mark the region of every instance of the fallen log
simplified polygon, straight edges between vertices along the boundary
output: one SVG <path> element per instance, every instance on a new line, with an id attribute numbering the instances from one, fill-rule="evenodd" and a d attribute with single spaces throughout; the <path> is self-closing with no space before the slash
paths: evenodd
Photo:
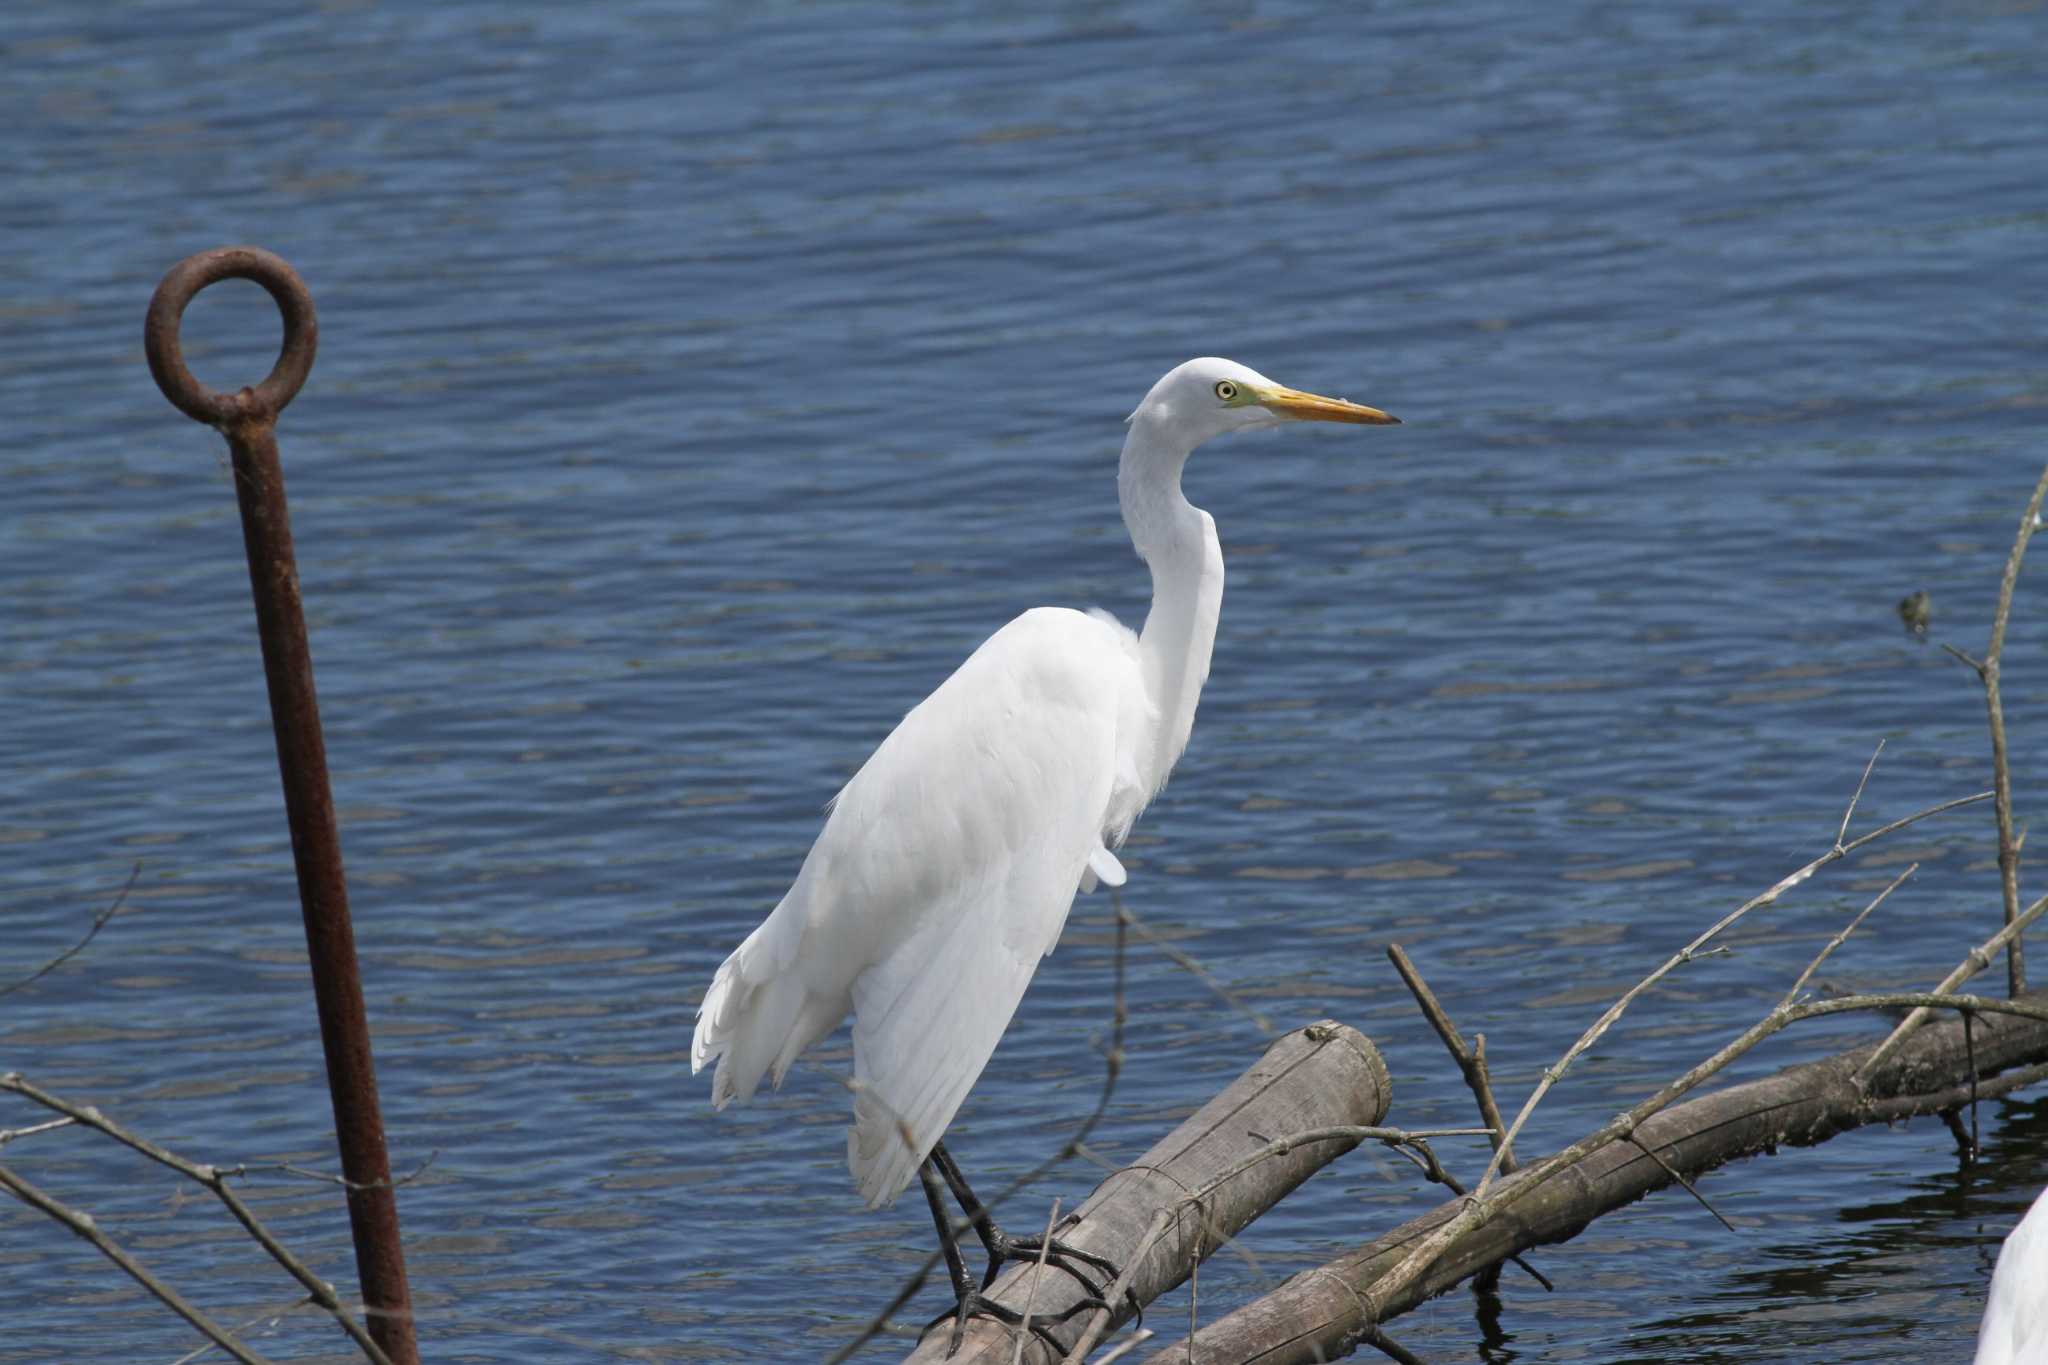
<path id="1" fill-rule="evenodd" d="M 1949 1111 L 2048 1076 L 2048 1022 L 1979 1013 L 1968 1025 L 1958 1015 L 1924 1026 L 1857 1087 L 1855 1073 L 1879 1048 L 1875 1043 L 1682 1102 L 1643 1121 L 1632 1139 L 1619 1139 L 1558 1170 L 1452 1242 L 1423 1275 L 1380 1304 L 1380 1324 L 1522 1250 L 1571 1238 L 1593 1220 L 1675 1181 L 1674 1172 L 1689 1179 L 1732 1160 L 1781 1147 L 1813 1145 L 1857 1126 Z M 1368 1328 L 1365 1299 L 1423 1238 L 1456 1215 L 1465 1201 L 1452 1200 L 1340 1258 L 1292 1277 L 1272 1292 L 1147 1357 L 1145 1365 L 1287 1364 L 1332 1360 L 1351 1351 Z M 1505 1195 L 1542 1166 L 1533 1162 L 1523 1173 L 1501 1178 L 1494 1192 Z M 2018 998 L 2035 1006 L 2048 1006 L 2048 990 Z"/>
<path id="2" fill-rule="evenodd" d="M 1130 1291 L 1145 1304 L 1184 1281 L 1197 1263 L 1327 1163 L 1356 1146 L 1360 1136 L 1323 1139 L 1262 1160 L 1248 1160 L 1274 1140 L 1318 1129 L 1377 1125 L 1391 1102 L 1389 1073 L 1376 1048 L 1364 1035 L 1345 1025 L 1324 1021 L 1280 1037 L 1254 1066 L 1131 1165 L 1109 1175 L 1058 1233 L 1062 1240 L 1127 1268 Z M 1065 1341 L 1077 1336 L 1085 1310 L 1061 1328 L 1055 1320 L 1082 1301 L 1083 1291 L 1071 1276 L 1029 1264 L 1013 1266 L 999 1278 L 988 1297 L 1051 1327 Z M 958 1365 L 1009 1365 L 1016 1350 L 1015 1330 L 979 1316 L 969 1322 L 960 1351 L 951 1358 Z M 905 1365 L 933 1365 L 946 1360 L 950 1318 L 926 1334 Z M 1059 1356 L 1031 1334 L 1025 1338 L 1023 1360 L 1046 1363 Z M 1177 1206 L 1169 1224 L 1140 1252 L 1160 1212 Z M 1184 1201 L 1221 1177 L 1226 1177 L 1194 1207 Z M 1129 1301 L 1117 1302 L 1113 1324 L 1130 1316 Z"/>

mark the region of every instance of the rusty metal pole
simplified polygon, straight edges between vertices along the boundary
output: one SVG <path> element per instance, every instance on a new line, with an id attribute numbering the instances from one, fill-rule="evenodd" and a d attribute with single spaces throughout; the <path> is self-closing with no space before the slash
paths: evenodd
<path id="1" fill-rule="evenodd" d="M 289 825 L 358 1268 L 372 1336 L 397 1365 L 418 1365 L 418 1353 L 354 940 L 275 431 L 276 421 L 311 371 L 317 342 L 317 322 L 309 291 L 285 260 L 255 247 L 229 247 L 193 255 L 172 268 L 155 291 L 145 320 L 145 347 L 151 374 L 168 400 L 188 416 L 223 432 L 231 452 Z M 284 316 L 280 356 L 266 380 L 229 396 L 199 386 L 183 361 L 179 338 L 182 313 L 199 290 L 226 278 L 250 279 L 268 291 Z"/>

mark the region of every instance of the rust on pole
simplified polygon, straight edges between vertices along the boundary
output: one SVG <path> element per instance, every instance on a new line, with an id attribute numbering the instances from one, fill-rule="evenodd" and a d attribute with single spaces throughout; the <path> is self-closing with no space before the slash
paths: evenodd
<path id="1" fill-rule="evenodd" d="M 318 328 L 311 296 L 294 270 L 277 255 L 252 247 L 229 247 L 195 254 L 172 268 L 155 291 L 144 324 L 148 368 L 167 399 L 183 413 L 222 432 L 230 447 L 343 1172 L 358 1269 L 372 1336 L 397 1365 L 416 1365 L 419 1359 L 332 798 L 275 430 L 277 418 L 299 390 L 313 365 Z M 229 277 L 252 280 L 271 294 L 283 316 L 283 344 L 277 362 L 263 382 L 230 395 L 207 390 L 196 381 L 183 360 L 179 337 L 183 311 L 200 290 Z"/>

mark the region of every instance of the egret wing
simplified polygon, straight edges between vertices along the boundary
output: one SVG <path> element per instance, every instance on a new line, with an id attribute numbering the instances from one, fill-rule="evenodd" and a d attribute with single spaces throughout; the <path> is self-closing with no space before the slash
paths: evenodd
<path id="1" fill-rule="evenodd" d="M 991 639 L 900 725 L 844 790 L 799 883 L 882 948 L 853 977 L 856 1121 L 849 1135 L 849 1166 L 870 1205 L 896 1198 L 955 1114 L 1005 1029 L 1039 960 L 1053 948 L 1092 858 L 1102 851 L 1105 820 L 1121 772 L 1119 727 L 1142 685 L 1126 634 L 1079 613 L 1047 609 L 1024 614 Z"/>

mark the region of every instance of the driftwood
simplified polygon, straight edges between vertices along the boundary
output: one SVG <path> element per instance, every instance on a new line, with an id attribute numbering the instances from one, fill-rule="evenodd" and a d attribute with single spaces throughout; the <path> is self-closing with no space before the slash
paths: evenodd
<path id="1" fill-rule="evenodd" d="M 1184 1282 L 1198 1262 L 1320 1168 L 1371 1134 L 1363 1130 L 1383 1119 L 1390 1100 L 1389 1072 L 1374 1045 L 1354 1028 L 1327 1021 L 1282 1036 L 1255 1065 L 1133 1164 L 1109 1175 L 1058 1233 L 1060 1239 L 1125 1267 L 1125 1284 L 1142 1304 Z M 989 1293 L 996 1302 L 1052 1326 L 1064 1341 L 1079 1333 L 1076 1325 L 1061 1329 L 1052 1321 L 1081 1301 L 1083 1291 L 1069 1275 L 1028 1264 L 1010 1267 Z M 979 1316 L 971 1321 L 954 1362 L 1009 1365 L 1018 1352 L 1015 1330 Z M 921 1365 L 945 1361 L 951 1319 L 936 1325 L 907 1360 Z M 1278 1140 L 1334 1128 L 1362 1130 L 1328 1137 L 1259 1158 Z M 1021 1358 L 1039 1363 L 1057 1358 L 1045 1343 L 1029 1335 Z M 1112 1323 L 1129 1315 L 1129 1301 L 1119 1297 Z M 1197 1202 L 1188 1198 L 1214 1184 Z"/>
<path id="2" fill-rule="evenodd" d="M 1525 1249 L 1570 1238 L 1599 1216 L 1673 1183 L 1739 1158 L 1789 1145 L 1813 1145 L 1856 1126 L 1954 1109 L 2040 1079 L 2048 1067 L 2048 1021 L 1976 1013 L 1927 1024 L 1857 1085 L 1855 1077 L 1879 1049 L 1875 1043 L 1700 1096 L 1645 1119 L 1632 1138 L 1616 1141 L 1553 1173 L 1518 1201 L 1456 1239 L 1424 1274 L 1378 1307 L 1382 1322 Z M 1455 1199 L 1338 1259 L 1296 1275 L 1270 1293 L 1147 1357 L 1147 1365 L 1256 1362 L 1261 1365 L 1331 1360 L 1352 1350 L 1370 1326 L 1364 1315 L 1367 1297 L 1422 1239 L 1457 1215 L 1464 1201 Z M 2022 997 L 2019 1004 L 2048 1008 L 2048 990 Z M 1504 1176 L 1494 1190 L 1504 1194 L 1528 1177 Z"/>

